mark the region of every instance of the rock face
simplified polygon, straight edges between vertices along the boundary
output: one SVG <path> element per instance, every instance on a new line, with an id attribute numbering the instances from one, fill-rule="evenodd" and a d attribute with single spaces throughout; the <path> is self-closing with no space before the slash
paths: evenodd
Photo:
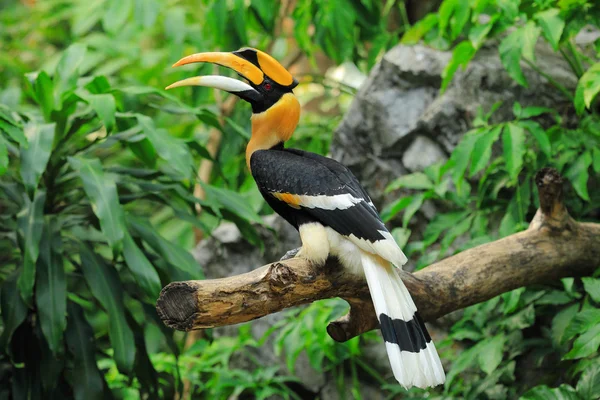
<path id="1" fill-rule="evenodd" d="M 519 87 L 508 75 L 499 61 L 497 49 L 482 49 L 465 71 L 459 70 L 445 93 L 440 94 L 441 74 L 452 54 L 420 46 L 409 47 L 400 45 L 389 51 L 373 70 L 354 100 L 349 111 L 336 131 L 332 146 L 332 156 L 350 168 L 367 189 L 375 203 L 380 207 L 386 201 L 383 192 L 388 183 L 398 176 L 420 170 L 436 162 L 445 161 L 463 134 L 470 128 L 480 106 L 486 113 L 498 101 L 504 102 L 492 117 L 493 122 L 512 119 L 512 103 L 517 100 L 523 106 L 546 106 L 559 107 L 568 101 L 534 71 L 524 68 L 530 88 Z M 266 246 L 264 254 L 244 240 L 234 224 L 224 224 L 215 231 L 212 237 L 203 241 L 195 251 L 195 257 L 203 267 L 207 278 L 217 278 L 246 272 L 257 267 L 277 260 L 289 250 L 299 246 L 298 233 L 279 217 L 273 216 L 266 220 L 276 234 L 266 229 L 260 231 Z M 318 373 L 310 367 L 306 356 L 300 355 L 294 373 L 301 381 L 304 398 L 338 399 L 335 381 L 330 373 Z M 576 82 L 564 61 L 551 53 L 538 50 L 538 64 L 564 86 L 574 87 Z M 383 345 L 375 344 L 364 353 L 369 355 L 368 364 L 386 374 L 389 370 Z M 254 355 L 264 365 L 280 365 L 285 370 L 285 362 L 274 353 L 272 340 L 263 346 Z M 258 339 L 283 316 L 279 313 L 252 322 L 252 333 Z M 362 382 L 361 393 L 363 398 L 378 399 L 384 396 L 374 383 Z M 421 224 L 436 213 L 433 205 L 426 205 L 427 215 L 416 215 L 414 221 Z M 216 335 L 237 335 L 237 327 L 224 327 L 213 330 Z M 252 363 L 242 357 L 236 363 L 238 367 L 254 368 Z"/>
<path id="2" fill-rule="evenodd" d="M 470 63 L 466 70 L 459 69 L 450 85 L 444 93 L 440 94 L 442 72 L 451 57 L 451 52 L 440 51 L 423 46 L 411 46 L 399 45 L 388 52 L 374 69 L 356 96 L 349 110 L 335 133 L 332 148 L 332 156 L 350 168 L 368 190 L 375 203 L 381 205 L 384 201 L 383 190 L 391 180 L 404 174 L 420 170 L 433 163 L 445 160 L 463 135 L 470 128 L 479 108 L 488 112 L 494 103 L 500 101 L 504 104 L 492 115 L 495 122 L 512 119 L 512 103 L 517 100 L 523 106 L 557 106 L 568 101 L 540 75 L 524 65 L 523 70 L 529 83 L 529 88 L 521 87 L 511 79 L 500 62 L 497 49 L 482 49 Z M 576 80 L 564 60 L 540 46 L 537 50 L 537 63 L 546 72 L 566 87 L 575 87 Z"/>

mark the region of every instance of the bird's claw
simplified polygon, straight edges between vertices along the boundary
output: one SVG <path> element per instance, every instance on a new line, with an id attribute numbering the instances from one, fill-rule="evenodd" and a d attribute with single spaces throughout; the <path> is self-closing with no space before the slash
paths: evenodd
<path id="1" fill-rule="evenodd" d="M 294 249 L 287 251 L 285 255 L 281 257 L 280 261 L 283 261 L 294 258 L 298 253 L 301 249 L 302 248 L 297 248 L 295 249 Z"/>

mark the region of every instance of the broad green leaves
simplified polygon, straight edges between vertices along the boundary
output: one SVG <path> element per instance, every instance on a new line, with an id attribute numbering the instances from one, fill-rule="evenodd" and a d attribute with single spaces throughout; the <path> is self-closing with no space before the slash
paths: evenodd
<path id="1" fill-rule="evenodd" d="M 523 158 L 526 152 L 525 141 L 525 133 L 522 127 L 513 123 L 509 123 L 503 132 L 502 137 L 504 153 L 507 171 L 511 180 L 516 181 L 519 173 L 523 165 Z"/>
<path id="2" fill-rule="evenodd" d="M 581 400 L 576 391 L 571 386 L 567 385 L 562 385 L 556 388 L 550 388 L 545 385 L 537 386 L 520 397 L 520 400 Z"/>
<path id="3" fill-rule="evenodd" d="M 83 274 L 92 293 L 109 315 L 109 337 L 114 350 L 114 355 L 118 368 L 125 373 L 132 371 L 135 356 L 135 347 L 133 333 L 126 320 L 123 299 L 123 290 L 116 270 L 111 266 L 107 265 L 101 257 L 93 252 L 87 245 L 82 243 L 79 248 Z"/>
<path id="4" fill-rule="evenodd" d="M 595 99 L 600 91 L 600 62 L 591 66 L 580 78 L 577 87 L 575 97 L 575 107 L 579 115 L 583 112 L 585 108 L 590 108 L 594 99 Z"/>
<path id="5" fill-rule="evenodd" d="M 115 120 L 116 106 L 114 97 L 110 94 L 87 94 L 82 92 L 78 92 L 78 95 L 84 99 L 91 106 L 103 123 L 108 132 L 112 131 L 115 124 Z"/>
<path id="6" fill-rule="evenodd" d="M 595 302 L 600 303 L 600 278 L 584 277 L 582 280 L 585 290 L 588 294 Z"/>
<path id="7" fill-rule="evenodd" d="M 474 146 L 471 163 L 470 174 L 471 177 L 487 166 L 491 156 L 492 145 L 499 139 L 503 126 L 499 125 L 491 129 L 483 132 L 477 140 Z"/>
<path id="8" fill-rule="evenodd" d="M 534 16 L 542 30 L 542 33 L 551 45 L 555 51 L 558 51 L 559 43 L 566 22 L 560 17 L 560 10 L 555 8 L 552 8 L 539 12 Z"/>
<path id="9" fill-rule="evenodd" d="M 440 91 L 444 92 L 452 79 L 459 66 L 462 66 L 464 69 L 476 53 L 476 49 L 470 41 L 463 41 L 454 48 L 451 60 L 447 64 L 442 73 L 442 83 Z"/>
<path id="10" fill-rule="evenodd" d="M 161 288 L 159 276 L 153 266 L 136 244 L 132 237 L 126 232 L 124 240 L 123 255 L 128 266 L 140 286 L 146 293 L 149 299 L 153 299 L 157 297 Z"/>
<path id="11" fill-rule="evenodd" d="M 55 354 L 62 352 L 63 333 L 67 325 L 66 316 L 67 301 L 66 280 L 61 246 L 60 234 L 52 229 L 56 224 L 49 218 L 43 228 L 43 232 L 40 244 L 40 252 L 37 264 L 36 287 L 36 302 L 41 328 L 48 343 L 50 350 Z"/>
<path id="12" fill-rule="evenodd" d="M 104 28 L 107 32 L 115 34 L 126 22 L 133 7 L 133 0 L 108 0 L 108 7 L 102 18 L 102 23 Z"/>
<path id="13" fill-rule="evenodd" d="M 163 129 L 157 129 L 154 124 L 151 118 L 141 115 L 137 115 L 138 122 L 142 128 L 144 133 L 158 153 L 160 157 L 166 161 L 165 169 L 173 171 L 174 176 L 180 179 L 190 179 L 193 172 L 193 161 L 190 153 L 185 144 L 180 140 L 169 135 L 167 131 Z"/>
<path id="14" fill-rule="evenodd" d="M 29 144 L 27 148 L 21 148 L 21 175 L 24 184 L 30 194 L 33 194 L 38 185 L 40 179 L 45 170 L 51 154 L 54 137 L 55 127 L 54 123 L 41 125 L 30 121 L 25 127 L 25 134 Z"/>
<path id="15" fill-rule="evenodd" d="M 68 307 L 69 319 L 65 335 L 67 346 L 73 358 L 74 363 L 71 374 L 71 382 L 74 388 L 74 397 L 78 400 L 99 400 L 104 399 L 104 384 L 102 375 L 98 369 L 95 357 L 96 350 L 94 346 L 94 332 L 85 318 L 83 311 L 80 306 L 70 301 Z"/>
<path id="16" fill-rule="evenodd" d="M 23 299 L 27 304 L 32 305 L 33 287 L 35 282 L 36 266 L 40 250 L 40 242 L 42 235 L 44 222 L 43 217 L 43 210 L 46 198 L 46 193 L 40 190 L 36 192 L 34 200 L 30 201 L 26 196 L 25 201 L 25 206 L 19 213 L 17 217 L 19 230 L 19 234 L 22 238 L 23 247 L 23 268 L 18 281 L 19 290 Z"/>
<path id="17" fill-rule="evenodd" d="M 590 199 L 588 191 L 587 184 L 589 177 L 588 172 L 589 168 L 592 163 L 592 156 L 590 152 L 586 150 L 583 154 L 576 158 L 571 166 L 565 173 L 566 177 L 571 181 L 576 192 L 583 200 L 589 201 Z"/>
<path id="18" fill-rule="evenodd" d="M 15 331 L 25 319 L 27 315 L 27 306 L 22 299 L 17 286 L 17 280 L 19 276 L 18 272 L 15 272 L 6 279 L 2 285 L 0 293 L 0 304 L 2 311 L 3 330 L 0 336 L 0 352 L 10 352 L 10 345 L 12 337 Z"/>
<path id="19" fill-rule="evenodd" d="M 331 0 L 326 2 L 321 3 L 318 11 L 316 15 L 316 26 L 315 38 L 317 42 L 336 62 L 341 63 L 345 60 L 349 59 L 353 52 L 353 44 L 355 40 L 355 26 L 356 14 L 343 0 Z"/>
<path id="20" fill-rule="evenodd" d="M 62 109 L 62 105 L 67 93 L 75 89 L 80 72 L 79 70 L 86 54 L 86 46 L 79 44 L 73 44 L 66 49 L 58 64 L 53 81 L 54 95 L 54 107 L 57 111 Z"/>
<path id="21" fill-rule="evenodd" d="M 528 87 L 527 81 L 521 69 L 520 62 L 522 58 L 532 61 L 535 59 L 534 52 L 535 45 L 540 33 L 540 28 L 535 25 L 532 20 L 523 26 L 518 28 L 502 40 L 499 48 L 500 58 L 509 75 L 517 82 L 523 86 Z"/>
<path id="22" fill-rule="evenodd" d="M 69 158 L 69 162 L 71 166 L 77 173 L 83 183 L 84 189 L 92 205 L 94 212 L 100 221 L 101 228 L 108 242 L 115 253 L 121 251 L 125 228 L 124 223 L 123 212 L 120 205 L 115 183 L 109 177 L 105 176 L 101 163 L 98 159 Z"/>
<path id="23" fill-rule="evenodd" d="M 584 399 L 595 399 L 600 398 L 600 362 L 596 360 L 582 372 L 581 376 L 577 384 L 576 389 L 579 395 Z"/>

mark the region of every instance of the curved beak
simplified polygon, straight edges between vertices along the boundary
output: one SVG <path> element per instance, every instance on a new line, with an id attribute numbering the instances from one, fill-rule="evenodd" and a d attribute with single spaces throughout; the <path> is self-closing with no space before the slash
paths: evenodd
<path id="1" fill-rule="evenodd" d="M 247 60 L 232 53 L 222 52 L 207 52 L 190 55 L 181 59 L 172 66 L 175 67 L 198 62 L 207 62 L 212 63 L 226 67 L 236 71 L 239 75 L 255 85 L 260 85 L 264 79 L 264 73 L 256 66 Z M 200 86 L 216 88 L 234 94 L 244 100 L 251 102 L 260 100 L 261 94 L 249 84 L 232 78 L 214 75 L 200 76 L 185 79 L 174 83 L 166 87 L 166 90 L 177 87 L 188 86 Z"/>

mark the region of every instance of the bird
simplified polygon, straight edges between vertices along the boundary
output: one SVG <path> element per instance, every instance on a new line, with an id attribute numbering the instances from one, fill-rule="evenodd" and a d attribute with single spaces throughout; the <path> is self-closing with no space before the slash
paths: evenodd
<path id="1" fill-rule="evenodd" d="M 417 387 L 426 388 L 444 384 L 445 374 L 437 350 L 398 271 L 408 260 L 382 221 L 369 195 L 349 169 L 333 159 L 313 153 L 285 146 L 299 123 L 301 106 L 293 90 L 299 83 L 286 68 L 270 55 L 258 49 L 245 47 L 231 52 L 206 52 L 189 55 L 176 62 L 173 67 L 199 62 L 216 64 L 234 70 L 244 81 L 220 75 L 197 76 L 181 80 L 169 85 L 166 89 L 187 86 L 204 86 L 226 91 L 249 103 L 252 109 L 251 124 L 251 136 L 246 148 L 246 162 L 261 194 L 271 208 L 298 230 L 302 245 L 296 256 L 304 258 L 316 266 L 323 266 L 329 256 L 335 256 L 347 271 L 365 276 L 379 323 L 394 377 L 405 388 Z"/>

